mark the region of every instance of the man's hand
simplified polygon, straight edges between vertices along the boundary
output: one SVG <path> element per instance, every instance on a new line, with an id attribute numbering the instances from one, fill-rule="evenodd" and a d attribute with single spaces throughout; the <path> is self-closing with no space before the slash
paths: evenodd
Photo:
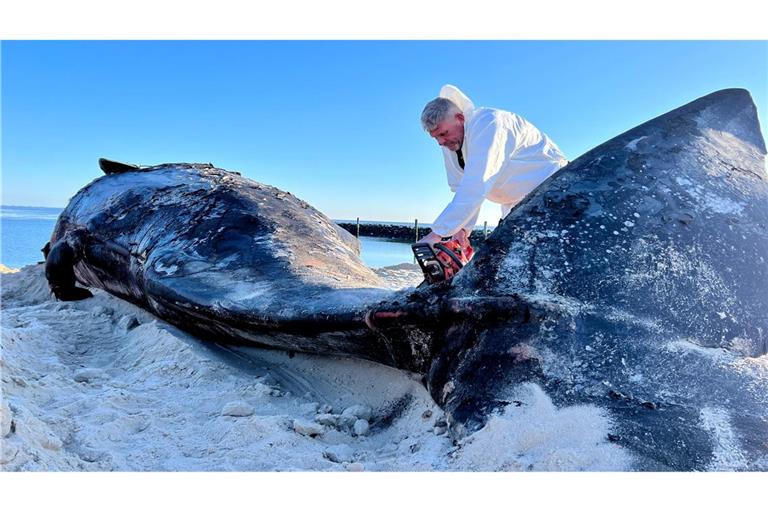
<path id="1" fill-rule="evenodd" d="M 455 240 L 459 242 L 461 246 L 470 245 L 469 238 L 469 233 L 464 227 L 452 236 L 452 240 Z"/>
<path id="2" fill-rule="evenodd" d="M 439 242 L 443 239 L 442 238 L 441 236 L 433 232 L 430 232 L 430 233 L 422 238 L 423 239 L 418 240 L 419 243 L 428 243 L 433 248 L 434 244 Z"/>

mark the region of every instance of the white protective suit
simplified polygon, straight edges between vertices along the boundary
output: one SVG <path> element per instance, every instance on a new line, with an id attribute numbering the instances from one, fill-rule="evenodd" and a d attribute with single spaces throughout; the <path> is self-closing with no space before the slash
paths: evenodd
<path id="1" fill-rule="evenodd" d="M 440 91 L 440 97 L 449 99 L 461 109 L 465 117 L 464 138 L 461 150 L 465 164 L 464 170 L 459 164 L 457 153 L 442 147 L 447 174 L 448 183 L 455 196 L 433 223 L 432 231 L 446 238 L 466 227 L 470 232 L 474 227 L 482 204 L 486 199 L 502 204 L 502 218 L 528 193 L 553 173 L 565 165 L 567 161 L 560 150 L 549 138 L 530 123 L 514 113 L 485 107 L 475 108 L 472 102 L 455 86 L 445 84 Z"/>

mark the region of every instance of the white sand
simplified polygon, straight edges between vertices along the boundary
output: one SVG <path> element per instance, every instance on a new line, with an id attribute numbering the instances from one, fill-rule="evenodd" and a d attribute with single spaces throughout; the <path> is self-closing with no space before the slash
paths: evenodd
<path id="1" fill-rule="evenodd" d="M 523 406 L 510 409 L 458 445 L 453 445 L 442 426 L 443 414 L 414 375 L 364 361 L 297 354 L 293 359 L 283 352 L 254 349 L 230 350 L 208 345 L 132 305 L 96 289 L 92 299 L 74 303 L 55 302 L 49 294 L 41 264 L 2 275 L 2 310 L 0 460 L 4 471 L 206 470 L 273 471 L 566 470 L 625 469 L 630 459 L 621 449 L 604 441 L 609 419 L 592 407 L 557 409 L 535 385 L 519 390 Z M 414 285 L 420 278 L 414 266 L 405 265 L 378 271 L 394 287 Z"/>

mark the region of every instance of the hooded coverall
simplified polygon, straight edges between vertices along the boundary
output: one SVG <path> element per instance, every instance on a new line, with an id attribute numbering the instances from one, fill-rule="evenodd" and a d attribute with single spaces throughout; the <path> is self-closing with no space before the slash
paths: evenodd
<path id="1" fill-rule="evenodd" d="M 485 198 L 501 204 L 502 218 L 527 194 L 548 177 L 568 162 L 558 147 L 544 134 L 528 121 L 514 113 L 485 107 L 475 108 L 472 102 L 455 86 L 445 84 L 440 92 L 440 97 L 449 99 L 461 109 L 465 117 L 463 142 L 461 150 L 465 164 L 462 170 L 457 153 L 446 148 L 442 148 L 449 186 L 456 195 L 432 224 L 432 232 L 445 237 L 451 236 L 463 228 L 470 232 L 474 227 Z"/>

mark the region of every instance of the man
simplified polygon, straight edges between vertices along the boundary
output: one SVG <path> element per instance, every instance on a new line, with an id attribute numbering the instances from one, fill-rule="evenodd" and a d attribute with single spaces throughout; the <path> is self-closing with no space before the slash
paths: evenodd
<path id="1" fill-rule="evenodd" d="M 449 186 L 456 195 L 432 224 L 432 231 L 419 241 L 433 245 L 445 237 L 451 237 L 464 245 L 474 226 L 485 198 L 501 204 L 502 218 L 528 193 L 567 162 L 559 148 L 544 134 L 523 118 L 513 113 L 485 107 L 477 108 L 456 86 L 446 85 L 440 90 L 440 96 L 426 104 L 421 116 L 422 126 L 442 148 Z"/>

